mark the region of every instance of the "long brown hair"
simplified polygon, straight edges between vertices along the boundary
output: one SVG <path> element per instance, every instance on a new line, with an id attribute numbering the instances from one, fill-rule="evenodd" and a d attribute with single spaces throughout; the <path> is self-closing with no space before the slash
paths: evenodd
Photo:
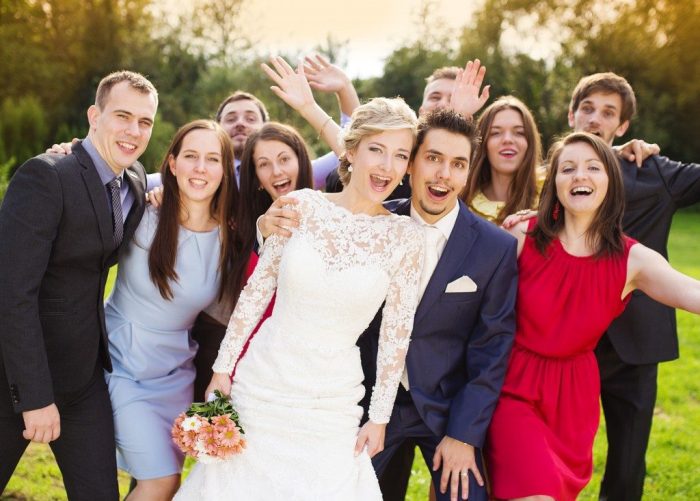
<path id="1" fill-rule="evenodd" d="M 241 157 L 240 170 L 240 193 L 236 216 L 236 229 L 234 266 L 235 275 L 232 279 L 235 286 L 234 305 L 246 279 L 247 262 L 256 242 L 256 220 L 269 208 L 273 201 L 271 196 L 263 189 L 257 177 L 254 159 L 255 148 L 259 141 L 278 141 L 289 146 L 297 157 L 299 169 L 295 189 L 313 188 L 313 175 L 311 162 L 307 147 L 303 139 L 294 128 L 277 122 L 268 122 L 259 130 L 251 134 L 247 140 Z"/>
<path id="2" fill-rule="evenodd" d="M 217 300 L 230 299 L 234 291 L 233 286 L 232 259 L 234 247 L 230 218 L 238 201 L 238 190 L 235 180 L 233 147 L 228 135 L 219 124 L 211 120 L 195 120 L 184 125 L 175 134 L 161 164 L 160 170 L 163 187 L 163 200 L 159 212 L 158 224 L 149 253 L 149 277 L 158 288 L 162 297 L 167 300 L 173 299 L 170 281 L 178 282 L 178 276 L 174 268 L 177 256 L 181 201 L 177 180 L 170 170 L 169 161 L 179 155 L 184 139 L 193 130 L 210 130 L 215 132 L 221 146 L 223 177 L 210 205 L 211 216 L 218 222 L 221 246 L 218 267 L 220 282 Z"/>
<path id="3" fill-rule="evenodd" d="M 481 115 L 477 123 L 477 133 L 482 139 L 480 147 L 476 149 L 474 161 L 470 170 L 466 188 L 462 198 L 466 204 L 470 205 L 475 196 L 486 188 L 492 180 L 492 167 L 488 159 L 487 143 L 491 127 L 496 116 L 501 111 L 510 109 L 519 113 L 522 118 L 525 134 L 528 145 L 521 165 L 519 165 L 511 181 L 508 191 L 508 197 L 503 208 L 498 214 L 495 222 L 499 224 L 509 215 L 523 209 L 531 209 L 536 205 L 537 197 L 537 169 L 542 163 L 542 148 L 540 135 L 532 113 L 523 102 L 513 96 L 503 96 L 487 107 Z"/>
<path id="4" fill-rule="evenodd" d="M 617 157 L 610 147 L 599 137 L 585 132 L 574 132 L 557 141 L 550 149 L 548 156 L 548 171 L 540 200 L 536 225 L 531 234 L 537 249 L 544 255 L 552 240 L 557 238 L 565 223 L 565 211 L 561 207 L 557 219 L 553 216 L 555 204 L 560 204 L 556 191 L 556 181 L 559 159 L 564 148 L 575 143 L 584 143 L 591 146 L 602 163 L 608 176 L 608 188 L 604 199 L 597 211 L 586 235 L 587 242 L 596 249 L 594 254 L 596 258 L 623 253 L 622 222 L 625 199 L 622 175 Z"/>

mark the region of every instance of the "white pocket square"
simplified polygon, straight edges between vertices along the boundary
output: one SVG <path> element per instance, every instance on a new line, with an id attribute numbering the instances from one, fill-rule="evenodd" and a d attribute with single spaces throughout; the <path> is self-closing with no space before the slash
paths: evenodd
<path id="1" fill-rule="evenodd" d="M 474 292 L 477 290 L 477 286 L 475 282 L 469 277 L 465 275 L 449 283 L 445 289 L 445 293 L 455 293 Z"/>

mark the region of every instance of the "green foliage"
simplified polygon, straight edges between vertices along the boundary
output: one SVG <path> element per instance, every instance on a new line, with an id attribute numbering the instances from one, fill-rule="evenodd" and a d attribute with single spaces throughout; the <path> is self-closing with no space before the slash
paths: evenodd
<path id="1" fill-rule="evenodd" d="M 15 162 L 14 158 L 10 158 L 9 160 L 4 163 L 5 164 L 0 163 L 0 205 L 4 198 L 9 182 L 11 175 L 12 167 L 14 166 Z"/>
<path id="2" fill-rule="evenodd" d="M 44 151 L 48 129 L 44 109 L 38 99 L 34 96 L 28 95 L 17 99 L 5 98 L 0 106 L 0 116 L 2 120 L 0 124 L 0 139 L 2 146 L 0 150 L 0 164 L 4 164 L 13 158 L 18 164 Z M 19 165 L 13 165 L 13 170 Z"/>

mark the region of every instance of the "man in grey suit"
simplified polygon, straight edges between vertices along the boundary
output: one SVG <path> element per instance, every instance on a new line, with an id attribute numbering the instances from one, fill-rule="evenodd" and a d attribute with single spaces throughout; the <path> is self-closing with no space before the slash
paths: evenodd
<path id="1" fill-rule="evenodd" d="M 103 298 L 108 271 L 137 228 L 144 210 L 145 172 L 137 160 L 149 143 L 157 107 L 157 90 L 144 76 L 123 70 L 105 77 L 98 86 L 95 104 L 86 111 L 90 126 L 87 138 L 73 147 L 73 152 L 67 156 L 41 155 L 25 162 L 13 177 L 0 210 L 0 398 L 0 492 L 4 489 L 29 441 L 49 443 L 60 466 L 69 500 L 118 500 L 112 409 L 102 371 L 111 369 L 104 319 Z"/>
<path id="2" fill-rule="evenodd" d="M 645 474 L 645 455 L 651 428 L 656 397 L 658 363 L 678 358 L 678 343 L 674 310 L 651 299 L 640 291 L 635 291 L 626 309 L 609 327 L 596 349 L 601 378 L 601 399 L 606 422 L 608 449 L 606 466 L 600 492 L 600 500 L 641 501 Z M 674 161 L 658 155 L 652 155 L 644 160 L 640 168 L 628 160 L 620 160 L 624 183 L 626 204 L 623 223 L 625 233 L 668 258 L 667 243 L 673 216 L 677 209 L 700 202 L 700 165 Z M 574 90 L 569 110 L 569 125 L 577 131 L 585 131 L 599 135 L 610 144 L 625 133 L 635 112 L 636 102 L 633 89 L 624 78 L 613 73 L 597 73 L 581 79 Z"/>

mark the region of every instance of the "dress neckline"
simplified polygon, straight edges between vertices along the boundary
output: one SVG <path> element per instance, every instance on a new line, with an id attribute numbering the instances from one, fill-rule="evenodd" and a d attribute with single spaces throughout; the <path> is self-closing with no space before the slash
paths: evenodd
<path id="1" fill-rule="evenodd" d="M 378 218 L 383 218 L 395 216 L 396 215 L 390 212 L 386 214 L 381 214 L 371 215 L 363 212 L 355 213 L 344 207 L 336 203 L 331 200 L 322 192 L 318 190 L 314 190 L 325 202 L 325 203 L 338 210 L 352 217 L 373 219 Z"/>

